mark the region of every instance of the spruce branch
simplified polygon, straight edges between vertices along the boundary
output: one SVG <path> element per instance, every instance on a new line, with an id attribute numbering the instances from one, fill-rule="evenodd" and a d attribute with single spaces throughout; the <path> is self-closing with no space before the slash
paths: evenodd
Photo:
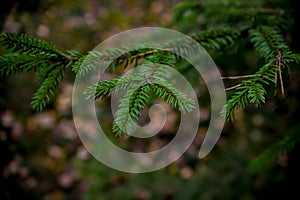
<path id="1" fill-rule="evenodd" d="M 9 49 L 12 49 L 14 53 L 15 52 L 19 51 L 20 53 L 33 54 L 47 54 L 59 56 L 65 56 L 64 54 L 53 45 L 48 42 L 30 36 L 26 34 L 20 33 L 6 33 L 1 35 L 0 36 L 0 46 L 6 46 L 8 50 Z"/>
<path id="2" fill-rule="evenodd" d="M 162 77 L 167 78 L 164 70 L 159 70 L 160 64 L 166 64 L 171 65 L 175 63 L 176 61 L 173 54 L 169 53 L 171 52 L 156 51 L 156 54 L 151 56 L 147 57 L 143 64 L 140 66 L 144 68 L 143 73 L 148 75 L 135 74 L 114 78 L 111 80 L 107 80 L 101 81 L 93 85 L 88 87 L 85 91 L 88 99 L 97 99 L 101 97 L 103 98 L 110 95 L 114 92 L 112 91 L 117 92 L 118 90 L 122 90 L 130 88 L 132 83 L 139 83 L 145 81 L 149 81 L 150 78 L 155 77 Z"/>
<path id="3" fill-rule="evenodd" d="M 119 105 L 116 114 L 113 124 L 113 132 L 117 135 L 123 135 L 131 132 L 136 123 L 141 111 L 146 106 L 150 94 L 155 94 L 167 103 L 171 104 L 174 108 L 178 108 L 182 112 L 192 110 L 194 105 L 192 100 L 190 101 L 187 96 L 178 90 L 167 81 L 168 75 L 162 65 L 167 65 L 172 66 L 176 61 L 175 57 L 172 53 L 159 50 L 159 51 L 152 52 L 153 54 L 148 56 L 141 66 L 142 71 L 129 75 L 115 78 L 108 80 L 101 81 L 87 88 L 85 92 L 88 98 L 97 98 L 109 96 L 122 90 L 126 91 L 125 95 Z"/>
<path id="4" fill-rule="evenodd" d="M 103 98 L 109 96 L 122 90 L 126 91 L 124 96 L 118 107 L 113 124 L 113 132 L 117 135 L 123 135 L 130 132 L 136 123 L 142 109 L 146 106 L 150 96 L 149 95 L 155 95 L 163 100 L 174 108 L 176 108 L 182 112 L 189 112 L 195 107 L 195 102 L 187 97 L 187 96 L 172 85 L 168 79 L 168 73 L 166 73 L 165 68 L 161 65 L 173 65 L 176 61 L 175 57 L 171 52 L 158 51 L 152 55 L 147 57 L 143 64 L 140 66 L 142 70 L 134 74 L 101 81 L 87 88 L 84 93 L 87 95 L 87 98 L 92 99 Z"/>
<path id="5" fill-rule="evenodd" d="M 87 58 L 87 55 L 82 55 L 74 64 L 72 68 L 72 71 L 76 74 L 83 65 Z"/>
<path id="6" fill-rule="evenodd" d="M 79 61 L 78 65 L 76 64 L 72 70 L 82 76 L 99 66 L 101 62 L 111 63 L 111 66 L 121 66 L 125 68 L 130 65 L 137 66 L 139 61 L 150 60 L 152 55 L 155 55 L 151 58 L 160 60 L 160 63 L 169 65 L 168 61 L 163 62 L 159 56 L 161 52 L 173 52 L 178 53 L 182 55 L 186 55 L 193 54 L 193 49 L 194 50 L 191 46 L 190 40 L 186 40 L 185 38 L 178 38 L 180 39 L 171 40 L 158 46 L 157 49 L 153 49 L 145 48 L 149 45 L 145 44 L 141 44 L 136 46 L 132 46 L 124 47 L 117 49 L 109 49 L 102 51 L 91 51 L 86 57 Z M 228 46 L 232 45 L 239 35 L 239 33 L 235 31 L 228 29 L 216 29 L 218 30 L 203 31 L 195 34 L 190 37 L 198 42 L 202 46 L 207 49 L 215 50 L 219 50 Z M 176 59 L 175 62 L 178 61 L 179 57 L 175 56 Z M 165 58 L 169 58 L 168 56 L 164 56 Z"/>
<path id="7" fill-rule="evenodd" d="M 193 108 L 194 110 L 195 104 L 195 102 L 191 99 L 190 99 L 183 93 L 177 89 L 166 80 L 162 79 L 156 79 L 151 82 L 151 87 L 156 95 L 174 108 L 178 108 L 180 112 L 191 112 Z"/>
<path id="8" fill-rule="evenodd" d="M 288 12 L 280 5 L 275 6 L 271 8 L 269 6 L 269 2 L 260 2 L 259 4 L 247 1 L 240 2 L 232 1 L 224 0 L 226 1 L 206 1 L 202 2 L 196 1 L 184 1 L 176 5 L 173 10 L 174 18 L 179 26 L 179 28 L 185 32 L 189 32 L 197 30 L 200 27 L 205 29 L 213 24 L 217 26 L 227 27 L 235 25 L 236 29 L 241 29 L 251 27 L 256 27 L 258 24 L 261 25 L 277 26 L 285 30 L 289 29 L 293 23 L 293 20 L 289 12 Z"/>
<path id="9" fill-rule="evenodd" d="M 1 35 L 0 36 L 0 46 L 4 46 L 8 49 L 12 49 L 12 53 L 0 56 L 0 76 L 4 76 L 14 74 L 18 74 L 28 72 L 32 70 L 36 72 L 38 78 L 42 83 L 41 85 L 34 95 L 33 94 L 31 105 L 33 109 L 40 111 L 45 108 L 47 103 L 49 103 L 54 96 L 54 91 L 63 77 L 65 70 L 80 61 L 83 55 L 76 51 L 67 51 L 67 53 L 63 53 L 53 45 L 46 41 L 32 37 L 28 35 L 20 33 L 6 33 Z"/>
<path id="10" fill-rule="evenodd" d="M 203 31 L 190 36 L 195 40 L 202 46 L 206 49 L 219 50 L 226 47 L 230 46 L 230 45 L 234 44 L 235 40 L 239 37 L 239 32 L 234 31 L 230 29 L 214 29 L 216 30 Z"/>
<path id="11" fill-rule="evenodd" d="M 190 112 L 195 106 L 195 102 L 191 99 L 190 99 L 183 93 L 170 84 L 166 80 L 162 79 L 144 79 L 143 81 L 141 80 L 137 83 L 131 84 L 125 95 L 119 105 L 113 125 L 113 130 L 117 135 L 121 135 L 129 132 L 134 126 L 139 116 L 141 111 L 146 105 L 149 95 L 150 91 L 170 105 L 174 108 L 176 108 L 182 112 Z"/>
<path id="12" fill-rule="evenodd" d="M 265 58 L 267 64 L 260 68 L 256 73 L 252 75 L 239 76 L 226 78 L 222 79 L 237 79 L 242 78 L 246 80 L 234 86 L 228 88 L 225 90 L 235 90 L 240 88 L 244 89 L 243 90 L 244 97 L 241 92 L 237 91 L 227 103 L 224 108 L 222 112 L 227 120 L 234 120 L 234 111 L 239 107 L 243 107 L 247 103 L 253 103 L 257 106 L 265 102 L 265 97 L 266 92 L 263 85 L 268 85 L 271 83 L 275 83 L 275 96 L 276 94 L 276 89 L 278 78 L 280 82 L 280 89 L 283 97 L 285 96 L 285 92 L 283 80 L 282 73 L 285 68 L 289 69 L 288 63 L 295 62 L 297 63 L 297 58 L 296 54 L 292 54 L 289 48 L 284 42 L 283 36 L 279 32 L 277 28 L 265 26 L 261 26 L 256 29 L 249 30 L 250 39 L 253 44 L 255 49 L 259 52 L 261 56 Z"/>
<path id="13" fill-rule="evenodd" d="M 300 62 L 300 54 L 298 54 L 292 53 L 294 54 L 290 54 L 289 57 L 291 59 L 288 59 L 288 62 L 296 62 L 294 63 L 299 64 Z"/>
<path id="14" fill-rule="evenodd" d="M 259 28 L 249 30 L 250 41 L 253 43 L 255 49 L 259 52 L 261 56 L 265 58 L 266 62 L 274 61 L 274 60 L 277 56 L 279 51 L 282 52 L 282 56 L 284 60 L 289 54 L 290 56 L 291 52 L 289 48 L 285 43 L 282 35 L 278 29 L 278 28 L 274 27 L 264 26 L 257 27 Z"/>
<path id="15" fill-rule="evenodd" d="M 33 70 L 37 70 L 40 66 L 47 66 L 49 63 L 49 57 L 46 55 L 37 54 L 33 55 L 20 54 L 12 53 L 14 54 L 9 54 L 1 56 L 0 59 L 0 77 L 7 76 L 13 74 L 18 74 L 26 72 Z"/>
<path id="16" fill-rule="evenodd" d="M 85 95 L 87 95 L 87 99 L 93 99 L 104 98 L 108 96 L 111 96 L 113 92 L 118 92 L 118 90 L 124 90 L 130 88 L 133 83 L 143 80 L 144 79 L 140 77 L 135 75 L 128 75 L 130 76 L 125 76 L 114 78 L 110 80 L 104 80 L 92 85 L 93 86 L 88 86 L 84 92 Z"/>
<path id="17" fill-rule="evenodd" d="M 278 160 L 280 157 L 285 155 L 293 149 L 296 144 L 300 141 L 300 125 L 297 125 L 291 129 L 283 138 L 276 141 L 272 144 L 264 151 L 250 162 L 248 168 L 251 172 L 256 173 L 264 171 L 269 166 Z"/>
<path id="18" fill-rule="evenodd" d="M 114 119 L 113 126 L 113 132 L 118 136 L 126 134 L 131 133 L 133 128 L 136 123 L 138 118 L 141 113 L 141 111 L 146 105 L 146 103 L 149 97 L 148 93 L 151 88 L 150 87 L 150 83 L 144 82 L 142 84 L 132 85 L 133 89 L 129 89 L 126 93 L 126 94 L 120 103 L 118 107 L 118 109 L 116 113 L 116 118 Z"/>
<path id="19" fill-rule="evenodd" d="M 222 115 L 224 116 L 227 121 L 233 121 L 235 117 L 235 113 L 238 108 L 244 108 L 246 104 L 250 103 L 255 105 L 257 107 L 262 103 L 266 102 L 265 101 L 266 90 L 264 89 L 263 85 L 269 85 L 271 81 L 273 84 L 275 81 L 275 77 L 277 66 L 272 63 L 268 63 L 262 67 L 253 75 L 249 75 L 245 76 L 246 80 L 245 80 L 238 84 L 234 86 L 228 88 L 225 90 L 236 90 L 234 94 L 230 98 L 227 102 L 222 111 Z"/>
<path id="20" fill-rule="evenodd" d="M 55 95 L 55 90 L 59 84 L 62 79 L 64 75 L 65 70 L 70 66 L 71 66 L 72 62 L 71 61 L 65 66 L 59 66 L 55 65 L 51 66 L 53 68 L 50 72 L 45 78 L 41 85 L 33 96 L 32 98 L 31 107 L 35 110 L 39 111 L 43 110 L 46 106 L 52 99 Z"/>

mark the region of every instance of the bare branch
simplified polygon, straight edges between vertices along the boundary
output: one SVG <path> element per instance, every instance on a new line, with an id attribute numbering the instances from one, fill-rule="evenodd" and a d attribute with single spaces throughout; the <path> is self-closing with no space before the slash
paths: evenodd
<path id="1" fill-rule="evenodd" d="M 241 83 L 236 85 L 225 89 L 227 91 L 232 90 L 244 85 L 245 84 Z"/>
<path id="2" fill-rule="evenodd" d="M 261 75 L 254 74 L 252 75 L 248 75 L 236 76 L 222 77 L 220 78 L 224 80 L 229 79 L 233 80 L 236 79 L 241 79 L 246 78 L 257 77 Z"/>

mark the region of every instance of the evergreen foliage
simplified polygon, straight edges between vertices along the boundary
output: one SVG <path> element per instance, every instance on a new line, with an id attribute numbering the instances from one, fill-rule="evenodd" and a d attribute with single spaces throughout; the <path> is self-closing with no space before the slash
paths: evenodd
<path id="1" fill-rule="evenodd" d="M 255 49 L 259 52 L 261 56 L 265 58 L 266 62 L 271 62 L 275 60 L 278 54 L 278 52 L 281 52 L 283 59 L 286 59 L 291 53 L 290 49 L 289 48 L 285 43 L 282 35 L 279 30 L 275 27 L 263 26 L 257 27 L 259 28 L 249 30 L 250 41 L 253 43 Z"/>
<path id="2" fill-rule="evenodd" d="M 54 98 L 55 91 L 63 77 L 66 69 L 75 63 L 81 61 L 81 54 L 75 51 L 68 51 L 68 55 L 62 52 L 53 45 L 45 41 L 24 34 L 14 33 L 5 33 L 0 36 L 0 46 L 4 46 L 8 49 L 11 49 L 12 53 L 4 55 L 0 57 L 0 75 L 1 77 L 15 73 L 17 74 L 32 71 L 36 72 L 37 77 L 42 83 L 32 98 L 31 107 L 35 110 L 39 111 L 43 110 L 46 106 Z"/>
<path id="3" fill-rule="evenodd" d="M 31 37 L 25 34 L 21 33 L 6 33 L 2 35 L 1 36 L 1 46 L 5 46 L 9 49 L 10 47 L 14 52 L 19 51 L 22 53 L 27 54 L 35 54 L 33 53 L 41 54 L 45 54 L 54 56 L 63 56 L 63 53 L 60 51 L 54 46 L 46 41 Z"/>
<path id="4" fill-rule="evenodd" d="M 246 76 L 228 77 L 226 79 L 243 78 L 247 78 L 238 85 L 226 89 L 229 90 L 234 89 L 236 91 L 230 100 L 229 99 L 223 110 L 223 114 L 227 120 L 234 120 L 234 113 L 239 107 L 244 108 L 246 104 L 250 103 L 255 105 L 256 107 L 265 102 L 266 97 L 265 96 L 267 93 L 264 87 L 273 83 L 276 88 L 278 79 L 279 79 L 281 88 L 281 92 L 283 96 L 285 96 L 285 92 L 283 80 L 282 75 L 282 71 L 288 69 L 288 63 L 297 63 L 297 54 L 292 54 L 289 48 L 285 43 L 282 36 L 276 28 L 266 26 L 262 26 L 255 29 L 250 29 L 249 32 L 250 41 L 252 42 L 255 49 L 265 60 L 266 64 L 258 69 L 258 70 L 255 74 Z"/>
<path id="5" fill-rule="evenodd" d="M 157 52 L 154 54 L 147 57 L 143 64 L 144 73 L 137 73 L 132 75 L 119 77 L 109 80 L 105 80 L 91 86 L 86 89 L 85 93 L 87 97 L 95 99 L 112 95 L 113 92 L 117 93 L 121 90 L 125 90 L 127 92 L 120 103 L 113 125 L 113 131 L 118 135 L 123 135 L 129 132 L 130 129 L 133 128 L 140 114 L 142 109 L 146 107 L 150 94 L 154 94 L 175 108 L 182 112 L 190 112 L 194 107 L 195 102 L 189 98 L 183 93 L 170 84 L 168 78 L 163 70 L 160 69 L 160 64 L 167 65 L 173 65 L 176 61 L 175 56 L 168 52 Z"/>
<path id="6" fill-rule="evenodd" d="M 251 161 L 249 165 L 249 169 L 253 172 L 262 172 L 267 169 L 270 165 L 277 161 L 280 157 L 285 155 L 292 150 L 295 146 L 300 140 L 300 126 L 298 125 L 294 127 L 293 127 L 291 131 L 284 137 L 283 138 L 276 141 L 271 145 L 262 153 L 257 157 Z"/>
<path id="7" fill-rule="evenodd" d="M 144 66 L 146 70 L 142 74 L 119 77 L 108 80 L 104 80 L 89 87 L 84 91 L 88 98 L 94 99 L 107 97 L 120 90 L 126 90 L 126 94 L 119 105 L 113 125 L 113 132 L 117 135 L 124 135 L 132 128 L 137 121 L 142 109 L 146 107 L 149 99 L 154 95 L 158 97 L 175 108 L 182 112 L 190 112 L 195 106 L 195 102 L 173 86 L 159 68 L 159 64 L 168 65 L 175 68 L 180 64 L 181 58 L 171 53 L 171 51 L 186 55 L 190 54 L 188 41 L 183 40 L 171 40 L 155 49 L 143 48 L 143 44 L 137 48 L 127 47 L 116 49 L 107 49 L 101 52 L 93 51 L 85 55 L 75 51 L 68 51 L 64 53 L 48 42 L 24 34 L 14 33 L 5 33 L 0 36 L 0 45 L 8 49 L 7 54 L 0 56 L 0 77 L 33 71 L 42 83 L 33 96 L 31 105 L 33 109 L 40 111 L 44 109 L 55 96 L 55 91 L 65 74 L 66 70 L 70 67 L 74 74 L 83 75 L 96 68 L 99 60 L 111 61 L 110 69 L 113 73 L 117 68 Z M 277 85 L 280 85 L 281 95 L 285 97 L 287 84 L 284 83 L 283 72 L 289 72 L 289 65 L 300 63 L 300 55 L 291 51 L 285 40 L 286 31 L 290 29 L 293 22 L 283 5 L 275 4 L 273 8 L 265 7 L 270 1 L 229 1 L 219 0 L 215 1 L 184 1 L 174 7 L 174 18 L 182 32 L 188 32 L 192 38 L 209 51 L 221 53 L 228 50 L 228 47 L 238 46 L 243 41 L 248 42 L 253 50 L 257 52 L 264 61 L 257 68 L 255 74 L 223 77 L 223 79 L 243 80 L 238 84 L 227 88 L 229 96 L 227 103 L 222 112 L 227 121 L 235 120 L 235 113 L 237 109 L 242 108 L 249 104 L 259 106 L 267 101 L 267 96 L 273 88 L 276 92 Z M 269 150 L 252 163 L 251 168 L 259 168 L 270 158 L 278 157 L 279 152 L 291 150 L 295 141 L 299 141 L 299 135 L 291 133 L 284 139 L 277 143 Z M 225 29 L 222 27 L 235 27 Z M 187 70 L 193 67 L 189 66 Z"/>

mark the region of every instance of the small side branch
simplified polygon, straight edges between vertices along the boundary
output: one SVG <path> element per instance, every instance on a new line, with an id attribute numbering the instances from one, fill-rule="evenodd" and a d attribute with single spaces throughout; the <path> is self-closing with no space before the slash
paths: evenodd
<path id="1" fill-rule="evenodd" d="M 244 85 L 245 84 L 241 83 L 236 85 L 225 89 L 227 91 L 235 89 Z"/>
<path id="2" fill-rule="evenodd" d="M 256 77 L 260 76 L 261 75 L 254 74 L 252 75 L 248 75 L 236 76 L 222 77 L 220 78 L 223 80 L 227 80 L 225 79 L 229 80 L 242 79 Z"/>

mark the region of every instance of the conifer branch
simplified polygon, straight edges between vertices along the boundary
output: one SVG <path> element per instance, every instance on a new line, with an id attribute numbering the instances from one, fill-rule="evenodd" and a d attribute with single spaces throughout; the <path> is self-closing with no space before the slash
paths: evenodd
<path id="1" fill-rule="evenodd" d="M 100 62 L 113 62 L 112 64 L 116 66 L 120 66 L 125 68 L 130 65 L 136 66 L 138 65 L 138 61 L 143 60 L 150 56 L 155 55 L 160 52 L 174 52 L 179 53 L 182 55 L 188 55 L 193 53 L 191 47 L 190 40 L 187 40 L 184 38 L 181 39 L 171 40 L 157 47 L 157 49 L 144 48 L 148 45 L 144 44 L 139 46 L 129 47 L 125 47 L 118 49 L 110 49 L 99 52 L 100 51 L 92 51 L 87 55 L 85 60 L 81 60 L 82 64 L 75 65 L 73 69 L 74 72 L 82 76 L 90 71 L 94 69 L 98 66 Z M 202 46 L 207 49 L 215 50 L 219 50 L 228 46 L 232 45 L 239 35 L 239 33 L 229 29 L 216 29 L 218 30 L 203 31 L 195 34 L 190 37 L 198 42 Z M 176 57 L 178 59 L 182 58 Z"/>
<path id="2" fill-rule="evenodd" d="M 131 133 L 133 128 L 136 123 L 139 116 L 141 114 L 141 110 L 146 106 L 146 103 L 149 97 L 148 93 L 151 88 L 150 87 L 150 83 L 145 82 L 137 85 L 133 85 L 133 89 L 129 89 L 126 93 L 126 94 L 120 103 L 118 109 L 116 113 L 116 118 L 114 119 L 113 126 L 113 132 L 117 135 L 122 135 L 126 134 Z"/>
<path id="3" fill-rule="evenodd" d="M 300 125 L 296 125 L 298 126 L 293 127 L 283 138 L 276 141 L 272 144 L 262 153 L 252 160 L 249 165 L 248 168 L 251 172 L 255 173 L 264 171 L 271 164 L 277 161 L 280 157 L 285 155 L 293 149 L 296 144 L 296 143 L 300 142 Z"/>
<path id="4" fill-rule="evenodd" d="M 9 49 L 12 49 L 14 53 L 15 52 L 19 51 L 21 53 L 31 54 L 42 53 L 59 56 L 65 56 L 64 54 L 53 45 L 48 42 L 30 36 L 26 34 L 20 33 L 6 33 L 1 35 L 0 36 L 0 46 L 6 46 L 8 50 Z"/>
<path id="5" fill-rule="evenodd" d="M 91 86 L 87 87 L 87 88 L 84 93 L 87 97 L 89 99 L 93 99 L 104 98 L 108 96 L 111 96 L 113 92 L 118 92 L 118 90 L 124 90 L 130 88 L 132 83 L 136 82 L 141 81 L 141 78 L 139 76 L 133 75 L 129 75 L 131 76 L 124 76 L 115 78 L 111 80 L 107 80 L 101 81 Z"/>
<path id="6" fill-rule="evenodd" d="M 238 108 L 244 108 L 246 104 L 250 103 L 255 105 L 256 107 L 265 102 L 265 97 L 266 91 L 263 86 L 263 84 L 267 85 L 271 82 L 275 83 L 275 76 L 277 67 L 274 64 L 270 63 L 262 67 L 256 72 L 255 76 L 251 76 L 247 78 L 248 79 L 241 82 L 241 83 L 231 87 L 230 87 L 225 90 L 237 90 L 230 98 L 227 102 L 222 111 L 222 115 L 224 116 L 227 121 L 233 121 L 235 117 L 235 113 Z"/>
<path id="7" fill-rule="evenodd" d="M 98 82 L 98 83 L 88 87 L 85 92 L 88 98 L 103 98 L 110 95 L 115 92 L 118 93 L 119 90 L 124 90 L 126 93 L 119 105 L 116 114 L 113 124 L 113 132 L 117 135 L 122 135 L 130 132 L 136 123 L 141 111 L 146 105 L 150 93 L 154 94 L 158 97 L 165 101 L 173 107 L 178 109 L 182 112 L 189 112 L 195 107 L 195 102 L 187 97 L 186 95 L 177 89 L 167 80 L 168 76 L 160 64 L 168 64 L 170 65 L 176 61 L 173 54 L 161 51 L 148 57 L 143 64 L 144 69 L 143 73 L 139 73 L 127 76 L 118 77 L 111 80 L 106 80 Z"/>
<path id="8" fill-rule="evenodd" d="M 64 75 L 65 70 L 73 63 L 69 62 L 66 66 L 61 67 L 56 65 L 51 66 L 51 68 L 53 68 L 50 72 L 45 78 L 41 85 L 32 98 L 31 107 L 35 110 L 39 111 L 43 110 L 46 106 L 52 99 L 55 95 L 55 90 L 62 79 Z"/>
<path id="9" fill-rule="evenodd" d="M 260 53 L 260 55 L 266 59 L 266 62 L 274 61 L 275 60 L 277 56 L 279 51 L 282 52 L 282 56 L 284 60 L 289 54 L 290 56 L 291 52 L 289 48 L 285 43 L 283 37 L 277 28 L 266 26 L 261 26 L 256 29 L 253 29 L 249 30 L 250 41 L 254 44 L 254 48 Z"/>
<path id="10" fill-rule="evenodd" d="M 166 80 L 162 79 L 157 79 L 152 81 L 152 83 L 151 87 L 156 95 L 174 108 L 178 108 L 180 112 L 191 112 L 192 110 L 195 106 L 195 102 L 191 99 L 190 99 L 183 93 L 167 82 Z"/>
<path id="11" fill-rule="evenodd" d="M 288 62 L 294 62 L 298 64 L 300 63 L 300 54 L 298 54 L 292 53 L 294 54 L 290 54 L 289 56 L 290 60 L 289 58 Z"/>
<path id="12" fill-rule="evenodd" d="M 223 48 L 227 47 L 233 44 L 240 34 L 237 32 L 230 29 L 215 29 L 217 30 L 203 31 L 190 36 L 195 40 L 202 46 L 206 49 L 219 50 Z"/>
<path id="13" fill-rule="evenodd" d="M 67 51 L 67 54 L 63 53 L 50 43 L 21 33 L 6 33 L 1 35 L 0 36 L 0 45 L 12 50 L 13 53 L 4 55 L 0 57 L 0 76 L 4 76 L 12 74 L 18 74 L 33 71 L 37 72 L 37 77 L 42 81 L 41 85 L 33 96 L 31 104 L 32 108 L 39 111 L 46 107 L 46 104 L 49 103 L 54 96 L 54 91 L 63 77 L 65 69 L 73 65 L 79 61 L 82 56 L 78 51 Z"/>
<path id="14" fill-rule="evenodd" d="M 243 108 L 247 103 L 252 103 L 257 106 L 265 102 L 265 96 L 266 92 L 263 85 L 268 85 L 271 83 L 275 83 L 275 93 L 278 77 L 279 75 L 280 86 L 281 92 L 283 96 L 285 96 L 285 92 L 283 80 L 282 75 L 282 69 L 288 68 L 287 64 L 292 62 L 296 62 L 295 57 L 297 60 L 297 56 L 294 56 L 287 45 L 284 42 L 283 36 L 279 32 L 277 28 L 265 26 L 261 26 L 256 29 L 249 30 L 250 39 L 253 44 L 255 49 L 259 52 L 261 56 L 265 58 L 267 64 L 260 68 L 255 74 L 251 75 L 233 77 L 225 78 L 223 79 L 236 79 L 240 78 L 247 79 L 234 86 L 228 88 L 225 90 L 237 90 L 233 96 L 229 99 L 227 103 L 224 107 L 222 113 L 225 116 L 226 120 L 233 120 L 235 110 L 239 107 Z M 242 89 L 242 92 L 239 90 Z"/>
<path id="15" fill-rule="evenodd" d="M 0 67 L 1 65 L 0 72 L 0 77 L 7 76 L 13 74 L 18 74 L 31 71 L 31 70 L 35 70 L 40 66 L 45 66 L 50 63 L 49 62 L 49 58 L 47 55 L 43 55 L 39 54 L 33 55 L 20 54 L 12 53 L 14 54 L 9 54 L 1 56 L 0 59 Z"/>
<path id="16" fill-rule="evenodd" d="M 194 49 L 198 47 L 195 43 L 188 39 L 182 38 L 172 39 L 154 48 L 148 48 L 146 43 L 135 46 L 125 46 L 121 48 L 107 49 L 100 51 L 92 51 L 85 55 L 75 51 L 61 51 L 51 43 L 21 33 L 5 33 L 0 36 L 0 46 L 10 50 L 8 54 L 0 56 L 0 77 L 34 71 L 41 84 L 33 96 L 31 105 L 33 109 L 40 111 L 44 109 L 55 96 L 55 92 L 67 69 L 71 68 L 75 75 L 85 75 L 98 67 L 100 63 L 109 64 L 108 70 L 113 72 L 117 67 L 121 68 L 142 66 L 146 69 L 140 73 L 101 81 L 86 88 L 84 94 L 90 99 L 104 98 L 125 90 L 125 95 L 122 99 L 117 110 L 112 129 L 116 135 L 122 135 L 130 133 L 137 122 L 142 110 L 147 106 L 149 100 L 156 96 L 182 112 L 190 112 L 194 109 L 196 102 L 174 86 L 160 64 L 177 67 L 182 58 L 175 53 L 185 56 L 194 54 Z M 290 76 L 289 65 L 295 63 L 300 64 L 300 54 L 293 53 L 285 42 L 284 32 L 289 30 L 293 22 L 287 10 L 273 2 L 272 8 L 266 7 L 270 2 L 232 1 L 220 1 L 183 1 L 174 8 L 175 19 L 182 32 L 194 33 L 190 37 L 207 50 L 211 52 L 219 52 L 233 45 L 240 47 L 249 41 L 253 44 L 253 48 L 264 60 L 264 64 L 260 65 L 255 74 L 222 77 L 223 81 L 240 80 L 236 85 L 230 86 L 225 90 L 233 93 L 224 107 L 222 113 L 227 120 L 234 120 L 237 110 L 251 103 L 256 107 L 266 102 L 267 89 L 270 84 L 275 85 L 274 93 L 279 82 L 282 95 L 285 96 L 287 92 L 283 74 L 287 69 Z M 255 172 L 264 168 L 267 164 L 275 161 L 282 155 L 291 150 L 300 139 L 299 132 L 300 126 L 296 126 L 287 136 L 274 144 L 250 164 L 249 169 Z M 217 29 L 198 32 L 200 28 L 209 29 L 213 23 L 217 27 L 235 27 L 235 29 Z M 184 70 L 191 72 L 192 65 L 188 65 Z M 199 74 L 194 73 L 191 79 Z"/>

